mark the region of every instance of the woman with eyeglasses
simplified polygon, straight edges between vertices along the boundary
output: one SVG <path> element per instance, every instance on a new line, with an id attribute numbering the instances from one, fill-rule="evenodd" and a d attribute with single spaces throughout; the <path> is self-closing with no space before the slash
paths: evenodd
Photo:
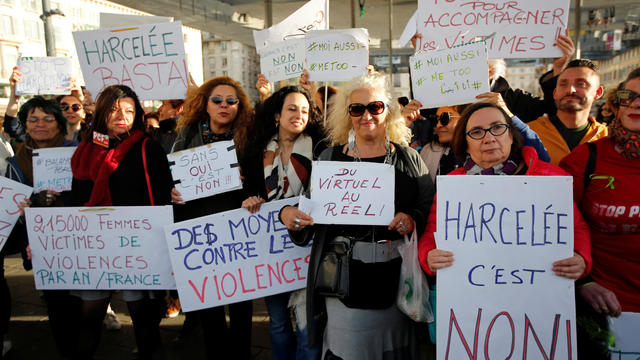
<path id="1" fill-rule="evenodd" d="M 251 127 L 253 110 L 248 97 L 239 82 L 227 77 L 217 77 L 209 80 L 188 94 L 183 106 L 184 110 L 176 129 L 178 133 L 172 152 L 184 150 L 219 141 L 234 140 L 238 159 L 242 159 L 249 144 L 247 140 L 247 131 Z M 188 322 L 199 319 L 203 330 L 206 359 L 250 359 L 251 353 L 252 301 L 244 301 L 228 305 L 230 322 L 227 326 L 224 306 L 195 311 L 187 314 Z M 194 200 L 184 203 L 179 191 L 174 187 L 171 194 L 174 202 L 174 217 L 177 222 L 239 208 L 244 198 L 242 190 L 236 190 Z"/>
<path id="2" fill-rule="evenodd" d="M 451 143 L 452 150 L 462 165 L 449 175 L 511 175 L 540 176 L 567 175 L 564 171 L 556 166 L 540 160 L 532 147 L 522 145 L 522 138 L 519 132 L 515 130 L 511 117 L 498 105 L 488 102 L 481 102 L 470 105 L 463 113 L 457 123 Z M 572 257 L 554 262 L 552 269 L 556 275 L 575 280 L 588 274 L 591 266 L 590 245 L 588 228 L 574 203 L 574 253 Z M 434 199 L 427 226 L 419 242 L 419 256 L 422 267 L 429 275 L 435 275 L 437 270 L 453 265 L 454 257 L 453 252 L 437 249 L 435 241 L 437 203 Z"/>
<path id="3" fill-rule="evenodd" d="M 588 222 L 591 231 L 593 262 L 593 268 L 589 277 L 578 286 L 577 312 L 579 325 L 582 318 L 590 319 L 594 330 L 599 326 L 602 334 L 606 333 L 608 328 L 607 316 L 617 317 L 623 312 L 640 312 L 640 219 L 638 215 L 640 203 L 640 193 L 637 188 L 640 183 L 640 148 L 638 140 L 640 136 L 640 67 L 630 73 L 617 92 L 612 105 L 615 116 L 610 126 L 610 136 L 591 143 L 580 145 L 561 161 L 560 166 L 574 176 L 573 195 Z M 578 327 L 578 355 L 582 358 L 608 358 L 606 343 L 592 331 L 586 334 Z"/>
<path id="4" fill-rule="evenodd" d="M 293 206 L 283 207 L 280 220 L 285 224 L 294 243 L 303 246 L 313 239 L 307 286 L 307 318 L 315 320 L 308 322 L 311 346 L 323 345 L 323 359 L 416 359 L 415 334 L 411 320 L 399 311 L 395 305 L 402 259 L 396 251 L 387 252 L 385 256 L 374 256 L 375 244 L 383 240 L 390 249 L 395 249 L 405 236 L 415 230 L 419 233 L 424 228 L 433 193 L 433 185 L 425 167 L 417 152 L 407 146 L 411 135 L 401 115 L 396 101 L 391 96 L 387 76 L 375 73 L 358 77 L 346 83 L 333 98 L 327 124 L 331 146 L 320 155 L 319 161 L 369 162 L 392 165 L 395 170 L 394 204 L 396 213 L 394 219 L 386 226 L 356 225 L 314 225 L 312 218 Z M 319 279 L 331 279 L 332 274 L 326 266 L 321 266 L 322 260 L 338 242 L 350 249 L 348 295 L 317 290 L 313 287 Z"/>
<path id="5" fill-rule="evenodd" d="M 15 156 L 9 158 L 5 176 L 13 180 L 33 187 L 33 163 L 32 158 L 33 150 L 54 147 L 68 147 L 77 146 L 75 142 L 66 140 L 67 122 L 56 102 L 36 96 L 22 105 L 17 115 L 21 126 L 26 129 L 25 141 L 18 145 Z M 47 305 L 49 321 L 57 348 L 61 357 L 65 359 L 73 359 L 75 355 L 79 317 L 80 302 L 66 290 L 46 290 L 42 292 Z M 0 337 L 6 333 L 10 314 L 10 295 L 4 276 L 3 264 L 5 255 L 22 252 L 26 270 L 31 268 L 31 263 L 27 259 L 27 231 L 23 216 L 15 225 L 0 254 L 0 268 L 3 274 L 0 286 L 0 292 L 2 316 L 0 318 Z M 70 198 L 68 192 L 59 193 L 51 190 L 46 190 L 32 195 L 29 199 L 25 199 L 23 206 L 44 207 L 58 207 L 70 205 Z M 18 209 L 5 209 L 10 212 Z"/>

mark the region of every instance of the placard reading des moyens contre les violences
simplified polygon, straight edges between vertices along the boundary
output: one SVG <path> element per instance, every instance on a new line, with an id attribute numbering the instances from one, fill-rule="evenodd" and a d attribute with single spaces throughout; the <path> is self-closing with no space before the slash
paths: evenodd
<path id="1" fill-rule="evenodd" d="M 212 143 L 172 153 L 167 155 L 174 182 L 184 201 L 188 201 L 242 188 L 242 183 L 240 177 L 240 172 L 236 154 L 234 142 L 231 140 Z"/>
<path id="2" fill-rule="evenodd" d="M 163 226 L 173 223 L 173 212 L 171 206 L 125 206 L 121 207 L 97 208 L 62 207 L 58 208 L 26 208 L 25 216 L 31 251 L 36 289 L 175 289 L 175 283 L 164 236 Z"/>

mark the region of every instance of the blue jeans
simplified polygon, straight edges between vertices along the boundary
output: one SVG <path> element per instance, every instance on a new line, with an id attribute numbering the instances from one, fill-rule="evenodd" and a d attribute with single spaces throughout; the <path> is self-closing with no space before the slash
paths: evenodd
<path id="1" fill-rule="evenodd" d="M 293 331 L 288 304 L 290 293 L 284 293 L 265 297 L 265 301 L 270 319 L 270 334 L 273 358 L 275 360 L 319 360 L 321 356 L 322 346 L 315 348 L 309 348 L 307 329 L 301 329 L 296 325 L 297 338 Z"/>

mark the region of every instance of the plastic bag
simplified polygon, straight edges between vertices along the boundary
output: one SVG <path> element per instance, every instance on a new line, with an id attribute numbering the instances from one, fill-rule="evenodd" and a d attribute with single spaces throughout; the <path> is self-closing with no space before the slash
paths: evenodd
<path id="1" fill-rule="evenodd" d="M 399 309 L 413 320 L 417 322 L 433 322 L 434 318 L 431 306 L 429 300 L 429 289 L 426 277 L 419 263 L 417 234 L 414 230 L 409 240 L 405 234 L 405 243 L 398 246 L 398 250 L 402 258 L 402 262 L 400 278 L 396 303 Z"/>

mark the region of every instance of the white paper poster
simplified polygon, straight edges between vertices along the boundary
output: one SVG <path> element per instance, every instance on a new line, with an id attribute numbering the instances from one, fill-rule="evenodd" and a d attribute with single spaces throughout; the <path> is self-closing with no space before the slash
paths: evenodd
<path id="1" fill-rule="evenodd" d="M 498 0 L 491 2 L 476 1 L 418 0 L 417 31 L 423 35 L 417 42 L 416 50 L 429 51 L 451 48 L 455 46 L 478 40 L 486 40 L 489 51 L 489 58 L 533 58 L 558 57 L 563 54 L 555 44 L 558 37 L 564 34 L 568 24 L 569 0 Z"/>
<path id="2" fill-rule="evenodd" d="M 367 66 L 369 62 L 369 35 L 367 29 L 361 28 L 353 29 L 314 31 L 309 32 L 305 38 L 306 42 L 305 49 L 306 69 L 308 69 L 310 81 L 347 81 L 353 78 L 367 73 Z"/>
<path id="3" fill-rule="evenodd" d="M 576 324 L 573 280 L 558 276 L 551 270 L 553 262 L 573 256 L 573 211 L 572 178 L 559 176 L 437 176 L 437 248 L 454 252 L 453 266 L 437 270 L 437 359 L 500 358 L 527 359 L 576 359 Z"/>
<path id="4" fill-rule="evenodd" d="M 176 278 L 178 292 L 183 310 L 190 311 L 258 298 L 306 287 L 310 247 L 299 247 L 292 243 L 286 228 L 278 219 L 279 210 L 286 205 L 294 205 L 297 201 L 297 197 L 262 204 L 259 212 L 252 214 L 244 209 L 238 209 L 177 223 L 165 227 L 166 238 Z"/>
<path id="5" fill-rule="evenodd" d="M 261 53 L 260 58 L 260 63 L 261 73 L 271 82 L 273 82 L 297 77 L 301 75 L 305 65 L 305 41 L 303 37 L 299 39 L 293 39 L 280 42 L 275 42 L 265 47 Z"/>
<path id="6" fill-rule="evenodd" d="M 58 208 L 27 208 L 25 213 L 29 242 L 31 248 L 34 278 L 36 289 L 175 289 L 175 283 L 164 236 L 163 226 L 173 223 L 173 212 L 171 206 L 124 206 L 122 207 L 97 208 L 62 207 Z"/>
<path id="7" fill-rule="evenodd" d="M 168 23 L 146 24 L 136 24 L 130 26 L 77 32 L 73 33 L 74 40 L 82 72 L 87 87 L 95 97 L 107 86 L 117 84 L 126 85 L 133 89 L 141 100 L 153 100 L 184 99 L 188 83 L 188 74 L 181 21 Z"/>
<path id="8" fill-rule="evenodd" d="M 0 175 L 0 251 L 3 248 L 14 226 L 20 216 L 19 204 L 26 199 L 29 199 L 33 189 L 30 187 Z"/>
<path id="9" fill-rule="evenodd" d="M 55 95 L 70 94 L 70 80 L 72 72 L 71 59 L 68 57 L 20 57 L 18 61 L 19 70 L 22 74 L 22 80 L 16 83 L 16 95 Z"/>
<path id="10" fill-rule="evenodd" d="M 430 108 L 471 103 L 476 101 L 476 95 L 490 91 L 488 80 L 488 64 L 486 46 L 484 42 L 476 42 L 465 45 L 431 52 L 419 52 L 410 58 L 410 68 L 413 94 L 415 99 L 421 102 L 423 108 Z"/>
<path id="11" fill-rule="evenodd" d="M 623 312 L 618 318 L 609 318 L 610 329 L 615 338 L 615 347 L 611 349 L 611 360 L 636 360 L 640 359 L 640 313 L 627 312 Z"/>
<path id="12" fill-rule="evenodd" d="M 50 190 L 58 192 L 71 190 L 72 180 L 73 176 L 70 163 L 76 147 L 57 147 L 55 148 L 49 148 L 37 149 L 33 151 L 33 166 L 34 192 L 37 193 L 46 190 Z"/>
<path id="13" fill-rule="evenodd" d="M 184 201 L 188 201 L 242 188 L 239 167 L 235 149 L 234 142 L 230 141 L 221 141 L 172 153 L 167 155 L 174 182 Z"/>
<path id="14" fill-rule="evenodd" d="M 310 214 L 316 224 L 344 224 L 367 225 L 389 225 L 395 216 L 394 198 L 395 194 L 395 171 L 392 165 L 364 162 L 314 161 L 311 176 L 311 204 L 305 203 L 305 209 L 310 209 Z"/>

